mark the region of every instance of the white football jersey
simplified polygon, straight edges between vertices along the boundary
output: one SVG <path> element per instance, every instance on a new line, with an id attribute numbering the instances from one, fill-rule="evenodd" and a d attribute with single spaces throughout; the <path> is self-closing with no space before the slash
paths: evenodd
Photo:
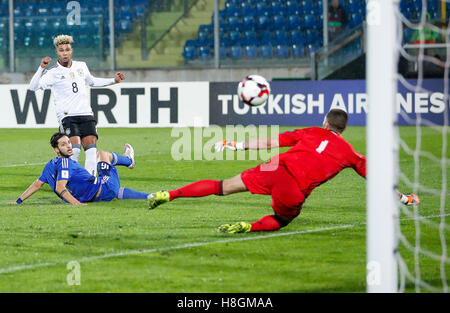
<path id="1" fill-rule="evenodd" d="M 56 107 L 56 113 L 59 124 L 66 116 L 76 116 L 93 115 L 92 109 L 90 105 L 90 99 L 87 86 L 95 86 L 99 87 L 114 84 L 114 78 L 107 79 L 99 78 L 92 76 L 85 62 L 77 61 L 72 61 L 71 67 L 64 67 L 58 63 L 46 69 L 40 67 L 32 79 L 29 86 L 29 90 L 47 89 L 51 89 L 54 99 L 54 103 Z"/>

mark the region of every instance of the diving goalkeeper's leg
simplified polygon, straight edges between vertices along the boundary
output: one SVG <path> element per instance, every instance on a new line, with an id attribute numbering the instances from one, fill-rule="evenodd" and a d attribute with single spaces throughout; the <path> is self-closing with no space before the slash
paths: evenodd
<path id="1" fill-rule="evenodd" d="M 216 195 L 221 196 L 239 192 L 248 191 L 241 179 L 240 174 L 232 178 L 223 180 L 201 180 L 171 191 L 160 191 L 152 193 L 148 196 L 149 204 L 149 209 L 153 209 L 162 204 L 178 198 L 189 197 L 203 197 L 211 195 Z"/>

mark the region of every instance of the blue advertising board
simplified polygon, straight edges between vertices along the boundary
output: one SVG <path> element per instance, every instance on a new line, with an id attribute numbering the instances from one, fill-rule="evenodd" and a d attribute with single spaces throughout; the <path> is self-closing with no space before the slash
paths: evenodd
<path id="1" fill-rule="evenodd" d="M 366 116 L 368 109 L 368 97 L 366 93 L 366 80 L 331 80 L 327 81 L 271 81 L 271 94 L 268 101 L 264 105 L 257 107 L 251 107 L 240 102 L 236 93 L 237 83 L 224 82 L 210 83 L 210 125 L 271 125 L 294 126 L 321 126 L 325 115 L 331 108 L 337 107 L 345 109 L 349 115 L 349 125 L 362 126 L 366 125 Z M 398 125 L 414 125 L 418 113 L 422 119 L 442 126 L 444 122 L 444 115 L 449 115 L 448 104 L 446 109 L 444 93 L 444 79 L 424 79 L 421 85 L 422 89 L 412 90 L 400 85 L 398 89 L 396 108 L 398 113 Z M 414 80 L 407 80 L 408 84 L 415 86 L 418 82 Z"/>

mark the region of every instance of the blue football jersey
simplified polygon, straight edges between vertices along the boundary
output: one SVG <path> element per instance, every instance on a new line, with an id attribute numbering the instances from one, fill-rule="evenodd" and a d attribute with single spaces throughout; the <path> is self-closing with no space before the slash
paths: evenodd
<path id="1" fill-rule="evenodd" d="M 76 199 L 81 202 L 89 202 L 97 193 L 101 184 L 101 180 L 92 175 L 83 167 L 78 163 L 69 158 L 54 158 L 48 162 L 39 178 L 39 180 L 50 185 L 51 189 L 56 192 L 56 182 L 60 180 L 67 180 L 67 188 Z"/>

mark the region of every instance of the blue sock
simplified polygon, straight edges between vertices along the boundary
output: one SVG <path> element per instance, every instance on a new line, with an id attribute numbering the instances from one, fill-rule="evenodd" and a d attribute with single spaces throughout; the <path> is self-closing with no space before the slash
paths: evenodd
<path id="1" fill-rule="evenodd" d="M 128 157 L 120 155 L 114 152 L 112 152 L 113 159 L 112 162 L 113 165 L 118 165 L 127 166 L 127 167 L 132 164 L 132 160 Z"/>
<path id="2" fill-rule="evenodd" d="M 147 199 L 147 197 L 149 194 L 133 190 L 128 188 L 120 187 L 117 199 Z"/>

